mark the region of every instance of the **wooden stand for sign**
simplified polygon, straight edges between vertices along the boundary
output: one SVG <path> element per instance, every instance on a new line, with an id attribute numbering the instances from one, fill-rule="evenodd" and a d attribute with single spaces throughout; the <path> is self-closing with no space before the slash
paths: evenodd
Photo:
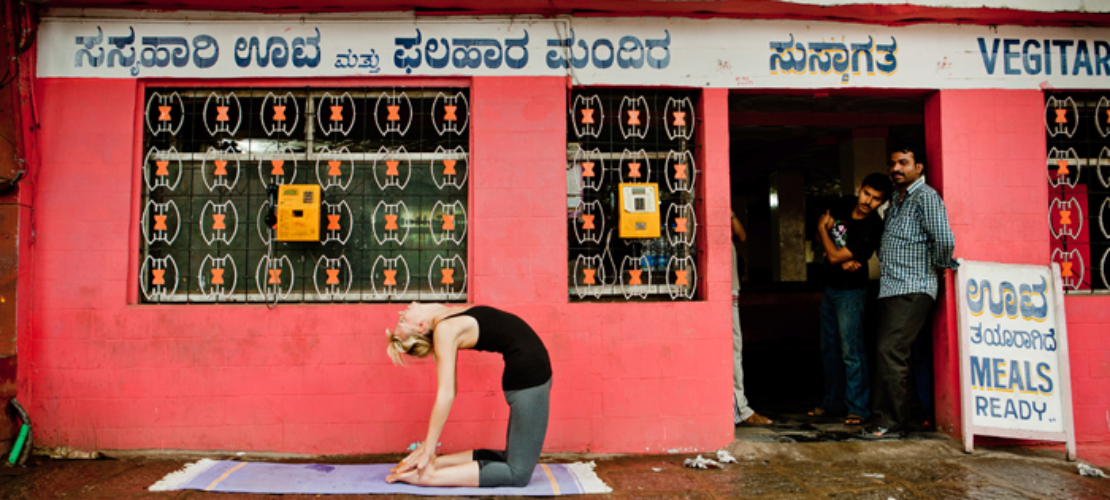
<path id="1" fill-rule="evenodd" d="M 1057 347 L 1056 351 L 1059 361 L 1059 382 L 1061 394 L 1061 406 L 1064 430 L 1060 432 L 1047 432 L 1043 431 L 979 426 L 973 425 L 973 414 L 974 410 L 970 385 L 970 337 L 964 334 L 969 311 L 967 299 L 967 288 L 958 272 L 956 281 L 959 326 L 961 401 L 964 446 L 967 453 L 972 453 L 976 435 L 1029 440 L 1065 442 L 1067 460 L 1072 461 L 1076 460 L 1076 447 L 1072 409 L 1072 401 L 1068 343 L 1063 287 L 1059 263 L 1053 262 L 1051 266 L 1052 285 L 1049 289 L 1053 291 L 1051 307 L 1055 307 Z M 1006 266 L 1043 268 L 1043 266 L 1008 265 Z M 959 258 L 962 267 L 964 260 Z"/>

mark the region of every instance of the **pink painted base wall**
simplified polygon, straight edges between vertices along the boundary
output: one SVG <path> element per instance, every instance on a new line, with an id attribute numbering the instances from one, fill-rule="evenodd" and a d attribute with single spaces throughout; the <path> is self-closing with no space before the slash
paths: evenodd
<path id="1" fill-rule="evenodd" d="M 991 90 L 953 90 L 936 92 L 926 103 L 928 172 L 930 184 L 942 192 L 956 239 L 956 256 L 971 260 L 1047 265 L 1050 261 L 1050 237 L 1047 214 L 1048 206 L 1043 93 L 1039 91 Z M 1110 296 L 1073 296 L 1066 297 L 1075 430 L 1081 458 L 1085 447 L 1110 442 L 1110 350 L 1104 339 L 1110 328 Z M 951 293 L 940 304 L 935 341 L 937 416 L 939 427 L 958 437 L 960 426 L 959 364 L 954 299 Z"/>
<path id="2" fill-rule="evenodd" d="M 394 324 L 399 305 L 282 305 L 272 312 L 263 306 L 144 306 L 127 304 L 130 255 L 136 253 L 133 172 L 135 168 L 137 83 L 126 80 L 45 79 L 36 88 L 40 121 L 41 161 L 34 216 L 33 313 L 27 383 L 19 390 L 35 424 L 36 444 L 91 449 L 161 449 L 263 451 L 314 454 L 392 453 L 423 438 L 436 384 L 430 360 L 394 368 L 385 354 L 384 329 Z M 709 300 L 693 303 L 568 304 L 566 279 L 565 164 L 566 79 L 560 78 L 475 78 L 472 82 L 471 294 L 474 302 L 499 306 L 521 315 L 537 329 L 552 355 L 555 375 L 546 452 L 653 452 L 710 450 L 731 442 L 731 325 L 729 304 L 727 91 L 707 90 L 701 118 L 707 131 L 701 166 L 706 184 L 708 249 L 702 287 Z M 500 388 L 501 359 L 493 354 L 462 353 L 458 396 L 442 441 L 444 451 L 503 445 L 507 411 Z"/>

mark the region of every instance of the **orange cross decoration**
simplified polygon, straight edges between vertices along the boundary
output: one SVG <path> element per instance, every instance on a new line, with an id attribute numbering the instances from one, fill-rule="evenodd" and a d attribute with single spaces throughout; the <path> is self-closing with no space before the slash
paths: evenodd
<path id="1" fill-rule="evenodd" d="M 582 162 L 583 172 L 583 177 L 591 178 L 596 176 L 594 171 L 595 163 L 593 162 Z"/>
<path id="2" fill-rule="evenodd" d="M 214 222 L 213 225 L 213 230 L 221 230 L 226 229 L 225 220 L 227 214 L 212 214 Z"/>
<path id="3" fill-rule="evenodd" d="M 583 229 L 585 230 L 592 229 L 596 229 L 594 222 L 595 215 L 586 215 L 582 215 L 583 223 Z"/>
<path id="4" fill-rule="evenodd" d="M 1068 166 L 1068 161 L 1065 159 L 1057 160 L 1058 171 L 1057 174 L 1061 176 L 1066 175 L 1070 173 Z"/>
<path id="5" fill-rule="evenodd" d="M 340 270 L 336 269 L 326 269 L 327 278 L 326 283 L 328 285 L 339 284 L 339 279 L 338 277 Z"/>
<path id="6" fill-rule="evenodd" d="M 641 285 L 642 283 L 641 278 L 642 270 L 629 270 L 630 278 L 629 285 Z"/>
<path id="7" fill-rule="evenodd" d="M 157 106 L 160 113 L 158 121 L 170 121 L 171 119 L 170 114 L 171 106 Z"/>
<path id="8" fill-rule="evenodd" d="M 383 273 L 385 278 L 384 282 L 384 286 L 397 286 L 396 278 L 397 270 L 384 270 Z"/>
<path id="9" fill-rule="evenodd" d="M 269 269 L 269 275 L 268 284 L 280 284 L 281 282 L 280 276 L 282 271 L 281 269 Z"/>
<path id="10" fill-rule="evenodd" d="M 690 285 L 687 279 L 688 270 L 676 270 L 675 272 L 676 276 L 676 280 L 675 285 L 684 286 Z"/>
<path id="11" fill-rule="evenodd" d="M 687 164 L 675 164 L 674 166 L 675 170 L 675 174 L 674 178 L 677 180 L 684 180 L 688 179 L 687 174 Z"/>
<path id="12" fill-rule="evenodd" d="M 641 125 L 640 118 L 639 120 L 640 110 L 628 110 L 629 116 L 628 125 Z"/>
<path id="13" fill-rule="evenodd" d="M 385 230 L 398 230 L 399 228 L 397 223 L 398 215 L 394 214 L 386 214 L 384 216 L 386 224 L 385 225 Z"/>
<path id="14" fill-rule="evenodd" d="M 230 106 L 216 106 L 217 113 L 216 121 L 221 122 L 229 121 L 228 111 Z"/>
<path id="15" fill-rule="evenodd" d="M 587 285 L 592 285 L 596 284 L 595 276 L 597 271 L 596 269 L 584 269 L 584 278 L 583 283 Z"/>
<path id="16" fill-rule="evenodd" d="M 223 276 L 225 270 L 218 268 L 212 268 L 211 271 L 212 276 L 211 283 L 213 285 L 221 285 L 225 284 Z"/>
<path id="17" fill-rule="evenodd" d="M 1059 212 L 1060 216 L 1060 225 L 1070 225 L 1072 222 L 1070 217 L 1071 211 L 1062 210 Z"/>
<path id="18" fill-rule="evenodd" d="M 640 178 L 641 176 L 640 170 L 641 164 L 637 162 L 627 164 L 630 170 L 629 177 L 634 178 Z"/>
<path id="19" fill-rule="evenodd" d="M 340 166 L 342 161 L 334 160 L 336 161 L 328 161 L 329 170 L 328 171 L 329 176 L 341 176 Z"/>
<path id="20" fill-rule="evenodd" d="M 224 160 L 215 160 L 214 162 L 215 166 L 214 175 L 219 176 L 223 176 L 227 175 L 226 166 L 228 161 Z"/>
<path id="21" fill-rule="evenodd" d="M 342 112 L 343 106 L 339 106 L 330 106 L 331 113 L 330 120 L 333 121 L 343 121 Z"/>
<path id="22" fill-rule="evenodd" d="M 1071 277 L 1075 275 L 1072 270 L 1073 264 L 1072 262 L 1061 262 L 1061 273 L 1062 277 Z"/>
<path id="23" fill-rule="evenodd" d="M 399 176 L 398 168 L 399 164 L 399 161 L 386 161 L 387 168 L 386 175 L 389 176 Z"/>
<path id="24" fill-rule="evenodd" d="M 387 117 L 387 121 L 399 121 L 400 119 L 399 113 L 400 105 L 387 105 L 388 116 Z"/>
<path id="25" fill-rule="evenodd" d="M 458 160 L 444 160 L 444 175 L 456 175 L 456 171 L 455 167 Z"/>
<path id="26" fill-rule="evenodd" d="M 1055 109 L 1056 118 L 1055 119 L 1055 123 L 1067 123 L 1066 113 L 1068 109 Z"/>
<path id="27" fill-rule="evenodd" d="M 687 226 L 687 222 L 688 218 L 684 217 L 675 217 L 675 226 L 676 224 L 675 231 L 678 233 L 686 233 L 688 229 Z"/>
<path id="28" fill-rule="evenodd" d="M 154 230 L 160 230 L 164 231 L 169 229 L 166 224 L 167 215 L 154 215 L 153 217 L 155 221 Z"/>
<path id="29" fill-rule="evenodd" d="M 1105 111 L 1107 111 L 1107 123 L 1110 123 L 1110 109 L 1109 109 Z"/>
<path id="30" fill-rule="evenodd" d="M 455 225 L 454 223 L 455 219 L 455 215 L 443 214 L 442 216 L 443 220 L 443 224 L 442 229 L 446 231 L 455 229 Z"/>
<path id="31" fill-rule="evenodd" d="M 453 275 L 454 269 L 443 268 L 441 271 L 442 275 L 441 284 L 454 284 Z"/>
<path id="32" fill-rule="evenodd" d="M 165 281 L 164 277 L 166 270 L 162 269 L 152 269 L 152 285 L 164 285 Z"/>
<path id="33" fill-rule="evenodd" d="M 339 214 L 327 214 L 328 222 L 327 230 L 339 230 L 340 228 L 339 220 L 341 219 Z"/>
<path id="34" fill-rule="evenodd" d="M 582 124 L 593 124 L 595 123 L 593 115 L 595 111 L 594 109 L 584 108 L 582 111 Z"/>
<path id="35" fill-rule="evenodd" d="M 274 116 L 273 120 L 280 122 L 286 120 L 285 111 L 287 106 L 282 106 L 274 105 Z"/>
<path id="36" fill-rule="evenodd" d="M 674 122 L 674 126 L 678 127 L 682 127 L 686 126 L 685 116 L 686 112 L 679 111 L 675 111 L 673 114 L 675 118 Z"/>
<path id="37" fill-rule="evenodd" d="M 272 164 L 271 175 L 284 175 L 283 164 L 284 166 L 284 160 L 275 159 L 271 161 Z"/>
<path id="38" fill-rule="evenodd" d="M 168 176 L 169 174 L 168 169 L 169 161 L 156 161 L 156 171 L 155 176 Z"/>
<path id="39" fill-rule="evenodd" d="M 458 119 L 456 114 L 457 106 L 445 105 L 445 114 L 444 121 L 457 121 Z"/>

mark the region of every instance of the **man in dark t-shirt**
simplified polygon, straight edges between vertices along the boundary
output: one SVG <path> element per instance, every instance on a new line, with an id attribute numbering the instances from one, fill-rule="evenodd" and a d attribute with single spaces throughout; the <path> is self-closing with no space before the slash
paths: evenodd
<path id="1" fill-rule="evenodd" d="M 826 271 L 827 283 L 820 309 L 820 329 L 825 391 L 822 406 L 809 413 L 815 417 L 826 413 L 841 415 L 847 414 L 846 424 L 859 424 L 870 416 L 869 406 L 870 390 L 863 339 L 863 321 L 869 281 L 868 261 L 881 243 L 884 226 L 877 210 L 889 197 L 893 186 L 886 175 L 875 173 L 866 177 L 861 185 L 856 199 L 851 203 L 826 212 L 820 219 L 816 238 L 827 258 Z"/>

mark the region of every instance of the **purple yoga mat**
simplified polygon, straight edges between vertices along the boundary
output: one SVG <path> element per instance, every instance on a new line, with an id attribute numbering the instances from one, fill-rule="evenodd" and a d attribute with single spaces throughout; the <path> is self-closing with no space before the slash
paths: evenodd
<path id="1" fill-rule="evenodd" d="M 526 487 L 474 488 L 468 487 L 423 487 L 400 483 L 387 484 L 384 480 L 393 464 L 334 465 L 328 464 L 286 464 L 259 462 L 219 461 L 206 459 L 186 466 L 183 470 L 170 474 L 151 487 L 151 491 L 196 490 L 234 493 L 295 494 L 401 494 L 424 495 L 474 495 L 553 496 L 604 493 L 612 490 L 594 474 L 594 463 L 550 464 L 538 464 L 529 483 Z"/>

